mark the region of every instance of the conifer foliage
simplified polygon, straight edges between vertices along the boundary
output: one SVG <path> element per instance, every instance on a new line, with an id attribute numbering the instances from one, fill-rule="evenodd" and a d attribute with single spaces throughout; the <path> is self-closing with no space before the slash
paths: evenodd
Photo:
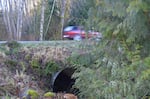
<path id="1" fill-rule="evenodd" d="M 89 8 L 89 13 L 88 19 L 86 23 L 87 26 L 93 26 L 97 30 L 101 31 L 103 34 L 103 38 L 101 41 L 99 46 L 95 48 L 95 51 L 93 51 L 92 55 L 96 56 L 96 60 L 87 65 L 83 65 L 79 63 L 75 63 L 75 67 L 78 69 L 74 75 L 75 78 L 77 78 L 75 85 L 80 91 L 80 97 L 87 99 L 143 99 L 149 95 L 150 95 L 150 55 L 150 44 L 149 46 L 150 40 L 150 1 L 148 0 L 93 0 L 94 6 Z"/>

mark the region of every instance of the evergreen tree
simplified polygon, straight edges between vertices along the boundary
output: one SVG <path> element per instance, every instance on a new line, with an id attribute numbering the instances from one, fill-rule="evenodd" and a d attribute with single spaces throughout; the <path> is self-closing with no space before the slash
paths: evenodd
<path id="1" fill-rule="evenodd" d="M 84 26 L 88 18 L 88 11 L 90 7 L 94 6 L 94 5 L 92 0 L 72 0 L 71 6 L 70 17 L 68 21 L 68 24 L 66 25 L 83 25 Z"/>
<path id="2" fill-rule="evenodd" d="M 146 95 L 150 95 L 150 55 L 150 39 L 149 41 L 150 35 L 150 9 L 149 4 L 150 6 L 150 0 L 93 0 L 94 6 L 89 9 L 88 19 L 86 23 L 87 27 L 93 27 L 97 30 L 101 31 L 103 34 L 103 40 L 101 40 L 100 45 L 92 53 L 96 60 L 87 65 L 79 63 L 74 63 L 77 70 L 73 76 L 77 78 L 75 86 L 81 90 L 80 96 L 85 99 L 140 99 L 146 97 Z"/>

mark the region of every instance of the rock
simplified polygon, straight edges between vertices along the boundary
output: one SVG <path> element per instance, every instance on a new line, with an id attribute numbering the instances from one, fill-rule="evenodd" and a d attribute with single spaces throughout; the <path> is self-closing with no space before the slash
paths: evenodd
<path id="1" fill-rule="evenodd" d="M 64 99 L 77 99 L 77 95 L 76 97 L 75 95 L 70 93 L 66 93 L 65 95 L 64 93 Z"/>

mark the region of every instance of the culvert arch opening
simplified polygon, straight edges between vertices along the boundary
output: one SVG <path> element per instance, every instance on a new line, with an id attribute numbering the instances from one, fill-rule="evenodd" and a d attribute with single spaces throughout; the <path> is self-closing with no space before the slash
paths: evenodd
<path id="1" fill-rule="evenodd" d="M 75 93 L 76 91 L 76 89 L 72 89 L 73 84 L 74 86 L 75 80 L 76 79 L 72 79 L 72 76 L 75 70 L 76 69 L 70 68 L 66 68 L 62 70 L 61 70 L 54 75 L 52 80 L 52 84 L 53 92 L 57 92 L 56 93 L 60 92 Z"/>

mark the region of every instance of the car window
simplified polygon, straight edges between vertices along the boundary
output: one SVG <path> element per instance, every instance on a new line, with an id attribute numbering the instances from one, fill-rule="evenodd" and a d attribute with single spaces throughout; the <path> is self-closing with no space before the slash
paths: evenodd
<path id="1" fill-rule="evenodd" d="M 73 30 L 74 27 L 70 26 L 68 28 L 67 26 L 64 30 L 64 31 L 68 31 Z"/>
<path id="2" fill-rule="evenodd" d="M 72 30 L 79 30 L 79 27 L 75 26 L 74 26 Z"/>
<path id="3" fill-rule="evenodd" d="M 82 28 L 78 26 L 69 26 L 65 28 L 64 31 L 68 31 L 75 30 L 82 30 Z"/>

